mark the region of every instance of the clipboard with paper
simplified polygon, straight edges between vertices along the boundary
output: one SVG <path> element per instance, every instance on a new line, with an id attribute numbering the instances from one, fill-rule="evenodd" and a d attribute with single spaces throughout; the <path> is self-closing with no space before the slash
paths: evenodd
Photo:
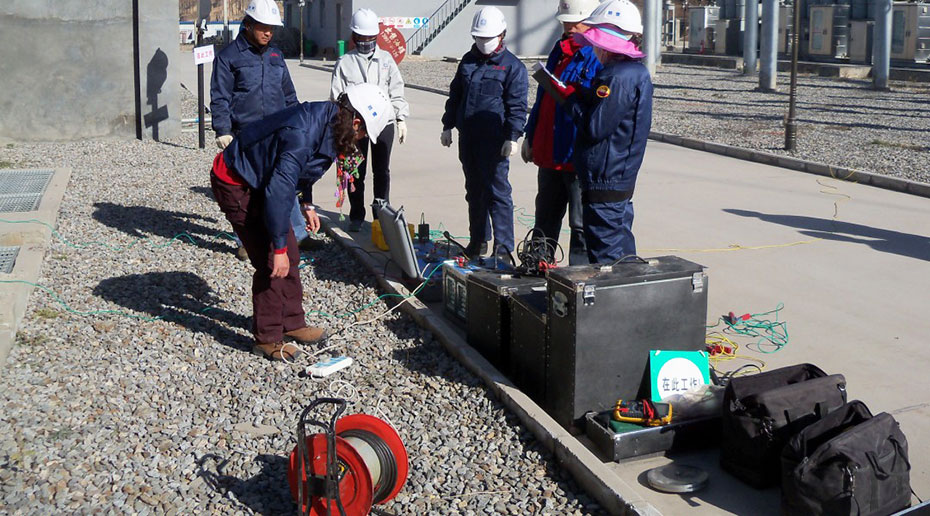
<path id="1" fill-rule="evenodd" d="M 553 75 L 541 62 L 537 61 L 533 66 L 533 71 L 532 76 L 541 86 L 558 104 L 562 105 L 570 92 L 566 84 Z"/>

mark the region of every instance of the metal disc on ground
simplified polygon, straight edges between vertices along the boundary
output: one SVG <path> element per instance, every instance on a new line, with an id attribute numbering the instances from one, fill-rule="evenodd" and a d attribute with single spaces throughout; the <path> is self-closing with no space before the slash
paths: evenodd
<path id="1" fill-rule="evenodd" d="M 647 481 L 650 487 L 658 491 L 673 493 L 688 493 L 700 490 L 707 485 L 709 478 L 707 472 L 700 468 L 686 465 L 670 464 L 668 465 L 659 467 L 648 470 L 647 475 Z"/>

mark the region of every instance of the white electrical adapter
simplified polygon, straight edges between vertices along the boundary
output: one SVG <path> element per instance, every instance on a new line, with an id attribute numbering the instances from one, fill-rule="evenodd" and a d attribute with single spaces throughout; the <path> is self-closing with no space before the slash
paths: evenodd
<path id="1" fill-rule="evenodd" d="M 320 361 L 307 367 L 306 372 L 307 375 L 315 377 L 324 377 L 332 374 L 349 366 L 353 363 L 352 357 L 338 356 L 326 360 Z"/>

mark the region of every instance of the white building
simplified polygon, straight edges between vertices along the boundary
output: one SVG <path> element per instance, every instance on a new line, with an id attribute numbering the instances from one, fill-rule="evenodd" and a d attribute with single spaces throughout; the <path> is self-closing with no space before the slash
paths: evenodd
<path id="1" fill-rule="evenodd" d="M 381 18 L 401 18 L 410 27 L 400 29 L 408 43 L 408 53 L 435 57 L 460 56 L 466 52 L 472 43 L 470 28 L 473 16 L 481 7 L 492 5 L 501 9 L 508 22 L 507 40 L 509 49 L 517 55 L 529 56 L 546 55 L 561 32 L 561 26 L 555 19 L 559 0 L 306 0 L 303 10 L 305 38 L 312 40 L 322 49 L 336 47 L 339 40 L 348 41 L 351 37 L 350 24 L 352 12 L 360 8 L 370 8 Z M 285 25 L 295 28 L 300 28 L 299 0 L 284 0 Z M 423 18 L 427 19 L 426 25 L 422 25 Z M 418 18 L 420 27 L 416 29 Z"/>

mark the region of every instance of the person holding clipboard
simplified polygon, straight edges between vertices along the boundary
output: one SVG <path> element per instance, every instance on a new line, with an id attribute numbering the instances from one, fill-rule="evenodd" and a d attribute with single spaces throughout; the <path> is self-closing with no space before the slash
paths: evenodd
<path id="1" fill-rule="evenodd" d="M 561 85 L 538 70 L 533 76 L 556 95 L 566 113 L 570 115 L 578 129 L 573 152 L 573 161 L 581 191 L 583 224 L 590 263 L 611 263 L 636 253 L 635 239 L 632 232 L 633 212 L 632 198 L 638 173 L 644 157 L 648 135 L 651 128 L 653 87 L 648 70 L 641 62 L 642 23 L 639 11 L 629 0 L 609 0 L 599 5 L 583 23 L 591 28 L 573 37 L 580 45 L 592 47 L 603 68 L 597 74 L 588 89 L 578 84 Z"/>
<path id="2" fill-rule="evenodd" d="M 538 166 L 537 180 L 538 190 L 535 202 L 535 214 L 534 235 L 558 240 L 563 218 L 568 208 L 568 220 L 571 231 L 569 249 L 569 265 L 588 264 L 588 259 L 583 228 L 581 190 L 572 160 L 576 129 L 571 117 L 557 102 L 553 94 L 545 93 L 546 89 L 540 84 L 527 124 L 521 154 L 524 161 Z M 574 40 L 573 35 L 589 29 L 583 22 L 599 4 L 599 0 L 560 0 L 556 19 L 563 25 L 563 34 L 550 53 L 545 67 L 537 70 L 546 76 L 550 74 L 561 83 L 577 83 L 584 87 L 590 87 L 592 79 L 602 67 L 595 55 L 593 47 L 583 45 Z"/>

